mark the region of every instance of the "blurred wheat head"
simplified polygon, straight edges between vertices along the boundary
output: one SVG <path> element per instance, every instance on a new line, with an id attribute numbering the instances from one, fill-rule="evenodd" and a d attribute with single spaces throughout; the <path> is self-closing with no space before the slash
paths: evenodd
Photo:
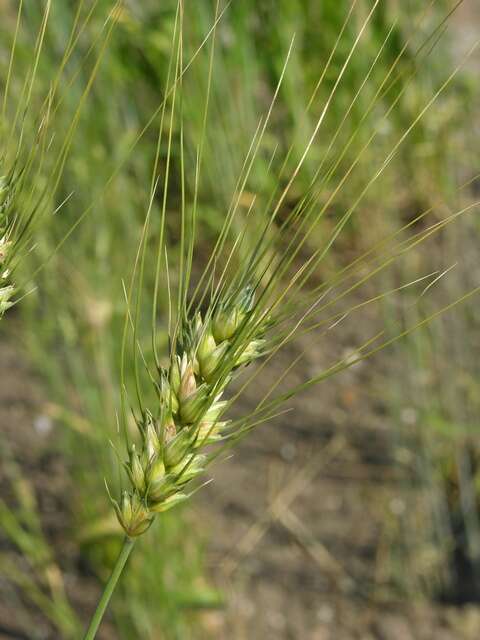
<path id="1" fill-rule="evenodd" d="M 35 249 L 40 228 L 43 223 L 55 224 L 53 216 L 58 214 L 72 194 L 68 194 L 60 201 L 62 179 L 83 108 L 91 90 L 118 15 L 118 4 L 113 4 L 106 12 L 98 0 L 87 8 L 83 0 L 78 3 L 70 30 L 62 44 L 61 54 L 51 66 L 48 84 L 37 76 L 51 64 L 44 52 L 49 37 L 49 22 L 56 19 L 55 10 L 59 7 L 51 0 L 37 4 L 20 1 L 13 6 L 5 6 L 2 28 L 10 35 L 11 47 L 1 75 L 5 78 L 0 113 L 0 317 L 24 295 L 28 292 L 26 288 L 34 279 L 34 273 L 18 275 L 24 256 Z M 17 49 L 33 36 L 34 41 L 29 62 L 17 68 Z M 99 19 L 99 13 L 104 15 L 93 41 L 86 48 L 82 40 L 83 34 L 92 21 Z M 78 105 L 72 113 L 65 106 L 65 97 L 68 92 L 78 92 Z"/>
<path id="2" fill-rule="evenodd" d="M 454 222 L 478 207 L 477 200 L 452 210 L 438 202 L 448 213 L 436 219 L 437 207 L 431 206 L 380 239 L 375 237 L 368 250 L 327 276 L 318 270 L 371 191 L 430 109 L 434 108 L 476 47 L 476 43 L 408 119 L 382 158 L 368 155 L 412 85 L 420 62 L 426 64 L 458 3 L 424 34 L 420 28 L 432 5 L 426 7 L 416 22 L 417 32 L 411 33 L 381 78 L 373 80 L 376 66 L 396 29 L 391 24 L 330 140 L 321 147 L 322 155 L 307 179 L 302 174 L 307 158 L 315 149 L 332 105 L 361 41 L 381 7 L 380 0 L 367 4 L 351 2 L 345 13 L 345 21 L 305 109 L 306 126 L 300 152 L 296 141 L 289 145 L 271 193 L 253 195 L 248 187 L 256 168 L 294 48 L 292 39 L 271 102 L 260 120 L 245 155 L 220 230 L 206 261 L 198 249 L 201 223 L 198 214 L 202 167 L 207 139 L 216 40 L 224 11 L 217 2 L 213 24 L 201 46 L 208 50 L 207 83 L 199 137 L 195 148 L 185 148 L 184 81 L 194 57 L 186 60 L 184 49 L 184 26 L 189 10 L 181 1 L 177 5 L 165 99 L 154 116 L 158 118 L 157 153 L 152 173 L 149 206 L 130 284 L 125 289 L 127 309 L 121 355 L 122 362 L 120 427 L 129 453 L 124 466 L 128 482 L 118 501 L 110 496 L 120 524 L 130 539 L 145 533 L 157 515 L 185 500 L 201 486 L 197 482 L 209 465 L 249 431 L 284 411 L 284 404 L 296 394 L 369 357 L 477 293 L 477 287 L 415 323 L 389 335 L 382 327 L 350 353 L 292 387 L 277 391 L 304 356 L 302 352 L 271 384 L 252 412 L 233 420 L 225 416 L 245 390 L 263 373 L 268 362 L 295 339 L 317 340 L 322 336 L 333 337 L 333 329 L 366 308 L 407 291 L 419 299 L 447 273 L 440 268 L 346 306 L 342 302 Z M 159 297 L 168 304 L 169 353 L 166 363 L 158 354 Z M 139 339 L 144 297 L 151 303 L 151 361 Z M 346 206 L 336 204 L 346 185 L 364 161 L 368 162 L 358 192 Z M 345 137 L 348 119 L 369 81 L 373 82 L 362 117 Z M 355 35 L 340 63 L 335 57 L 343 35 L 356 19 Z M 178 199 L 170 197 L 171 164 L 179 164 L 180 179 Z M 133 390 L 126 383 L 126 351 L 133 352 Z M 337 66 L 325 101 L 318 105 L 317 99 L 332 70 L 334 59 Z M 157 247 L 153 284 L 146 255 L 153 242 Z M 301 176 L 306 186 L 292 207 L 287 206 L 289 194 L 297 188 Z M 248 368 L 239 389 L 233 379 L 261 356 L 264 362 Z M 362 141 L 350 163 L 343 164 L 357 136 Z M 173 225 L 179 232 L 178 245 L 169 246 L 168 233 Z M 140 438 L 132 437 L 129 426 L 132 413 Z M 468 178 L 456 192 L 466 191 L 475 178 Z M 275 149 L 267 163 L 269 171 L 274 163 Z M 153 387 L 156 400 L 145 401 Z M 174 135 L 179 148 L 173 155 Z"/>

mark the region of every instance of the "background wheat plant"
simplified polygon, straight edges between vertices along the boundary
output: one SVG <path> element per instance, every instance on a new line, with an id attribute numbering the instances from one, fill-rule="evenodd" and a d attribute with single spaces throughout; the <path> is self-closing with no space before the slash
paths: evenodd
<path id="1" fill-rule="evenodd" d="M 81 623 L 98 605 L 86 637 L 202 638 L 215 636 L 224 598 L 203 566 L 200 536 L 213 529 L 213 544 L 232 540 L 220 573 L 231 576 L 275 526 L 309 559 L 295 594 L 266 569 L 268 588 L 286 598 L 282 607 L 268 605 L 252 626 L 227 616 L 227 637 L 308 637 L 322 624 L 337 637 L 353 637 L 347 617 L 336 618 L 331 608 L 332 596 L 345 598 L 357 627 L 361 600 L 370 607 L 405 596 L 439 598 L 455 585 L 454 550 L 468 530 L 468 559 L 477 562 L 474 445 L 461 442 L 456 466 L 420 429 L 417 410 L 403 391 L 411 384 L 425 404 L 426 389 L 415 371 L 432 367 L 424 327 L 448 328 L 447 318 L 464 316 L 467 335 L 479 279 L 454 241 L 457 233 L 475 245 L 478 202 L 474 132 L 476 84 L 467 71 L 476 61 L 476 37 L 460 49 L 456 21 L 467 2 L 412 2 L 408 9 L 383 0 L 317 3 L 308 1 L 119 3 L 99 0 L 92 3 L 6 3 L 6 27 L 0 26 L 1 71 L 5 86 L 2 221 L 2 308 L 27 293 L 2 328 L 34 364 L 48 390 L 34 422 L 39 442 L 47 442 L 48 464 L 29 445 L 27 475 L 9 415 L 1 450 L 5 473 L 0 516 L 6 553 L 0 556 L 0 568 L 25 611 L 49 620 L 43 637 L 79 637 Z M 351 494 L 343 474 L 361 477 L 378 471 L 373 498 Z M 432 404 L 420 414 L 436 425 L 444 409 Z M 296 616 L 293 607 L 310 593 L 316 602 Z M 344 375 L 312 395 L 306 391 L 342 371 Z M 123 580 L 117 582 L 134 543 L 138 546 Z M 208 508 L 226 496 L 227 504 L 216 516 Z M 47 464 L 51 476 L 47 483 L 34 472 Z M 107 620 L 99 626 L 113 591 L 118 586 Z M 342 490 L 329 484 L 333 473 L 341 476 Z M 460 471 L 461 500 L 457 499 L 455 468 Z M 54 472 L 58 459 L 66 465 L 57 481 Z M 252 526 L 243 537 L 242 511 Z M 284 569 L 293 556 L 279 551 Z M 378 625 L 389 624 L 379 605 Z M 444 469 L 444 483 L 436 483 L 437 468 Z M 421 518 L 425 539 L 416 545 Z M 264 558 L 281 546 L 269 544 Z M 435 353 L 440 344 L 429 331 Z M 11 555 L 23 571 L 13 571 Z"/>
<path id="2" fill-rule="evenodd" d="M 15 283 L 15 273 L 23 256 L 35 247 L 39 224 L 44 220 L 60 213 L 64 202 L 58 198 L 62 178 L 83 106 L 89 95 L 115 20 L 117 8 L 113 4 L 98 35 L 101 45 L 96 51 L 93 47 L 77 61 L 77 47 L 83 31 L 87 28 L 95 11 L 95 4 L 86 15 L 82 1 L 77 5 L 70 31 L 66 35 L 55 69 L 46 87 L 39 79 L 49 36 L 48 28 L 52 15 L 52 4 L 50 0 L 36 7 L 29 7 L 21 0 L 10 14 L 7 9 L 4 23 L 10 39 L 2 98 L 0 125 L 0 260 L 2 285 L 0 289 L 0 317 L 13 303 L 14 294 L 21 291 L 20 283 Z M 36 19 L 39 26 L 27 37 L 33 37 L 34 45 L 25 64 L 18 65 L 17 57 L 21 56 L 22 24 L 30 19 L 32 28 Z M 65 93 L 78 91 L 78 103 L 73 111 L 64 109 Z M 84 83 L 80 70 L 88 65 Z M 62 108 L 66 112 L 62 119 Z"/>

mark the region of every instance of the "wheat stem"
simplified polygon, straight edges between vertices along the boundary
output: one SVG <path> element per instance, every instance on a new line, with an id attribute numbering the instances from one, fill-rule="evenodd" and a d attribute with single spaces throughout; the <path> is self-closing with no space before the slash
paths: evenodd
<path id="1" fill-rule="evenodd" d="M 105 586 L 103 593 L 84 637 L 84 640 L 93 640 L 95 637 L 111 597 L 115 589 L 116 585 L 134 545 L 135 540 L 126 536 L 122 547 L 110 577 Z"/>

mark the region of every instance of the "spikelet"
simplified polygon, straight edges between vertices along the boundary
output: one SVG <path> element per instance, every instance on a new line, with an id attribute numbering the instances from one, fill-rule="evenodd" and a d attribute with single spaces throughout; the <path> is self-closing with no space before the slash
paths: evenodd
<path id="1" fill-rule="evenodd" d="M 142 419 L 138 425 L 141 436 L 141 448 L 132 445 L 125 466 L 130 483 L 130 490 L 123 493 L 120 504 L 113 500 L 119 522 L 129 537 L 139 536 L 148 529 L 155 514 L 166 511 L 189 497 L 185 487 L 203 473 L 208 460 L 205 448 L 227 437 L 225 431 L 230 423 L 220 419 L 228 403 L 222 398 L 231 380 L 233 370 L 245 366 L 261 355 L 264 342 L 261 337 L 265 326 L 255 318 L 252 288 L 246 287 L 237 297 L 218 305 L 209 318 L 202 319 L 200 313 L 187 323 L 178 341 L 177 352 L 172 355 L 169 368 L 159 370 L 158 397 L 159 405 L 156 412 L 145 411 Z"/>
<path id="2" fill-rule="evenodd" d="M 10 273 L 8 265 L 13 249 L 12 242 L 9 238 L 9 223 L 8 210 L 11 203 L 12 195 L 10 185 L 7 178 L 4 176 L 0 178 L 0 319 L 6 311 L 13 305 L 12 298 L 15 292 L 15 286 L 9 281 Z"/>

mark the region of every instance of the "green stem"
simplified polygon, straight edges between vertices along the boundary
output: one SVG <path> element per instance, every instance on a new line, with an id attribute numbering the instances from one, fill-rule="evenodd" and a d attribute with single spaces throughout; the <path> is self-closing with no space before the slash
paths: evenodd
<path id="1" fill-rule="evenodd" d="M 84 637 L 84 640 L 94 640 L 111 597 L 135 542 L 135 540 L 126 536 L 123 545 L 111 575 L 105 587 L 101 598 Z"/>

